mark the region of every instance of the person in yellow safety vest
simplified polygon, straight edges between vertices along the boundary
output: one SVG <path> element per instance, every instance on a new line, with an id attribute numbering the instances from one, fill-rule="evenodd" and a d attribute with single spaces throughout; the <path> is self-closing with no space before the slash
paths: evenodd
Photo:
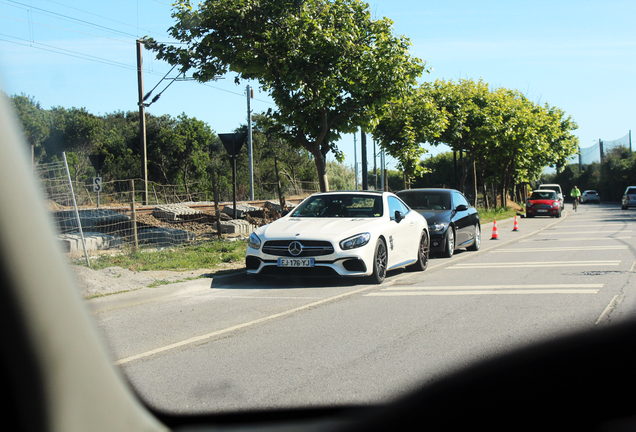
<path id="1" fill-rule="evenodd" d="M 570 194 L 574 199 L 573 204 L 573 210 L 576 210 L 581 194 L 581 191 L 577 188 L 576 184 L 571 191 Z"/>

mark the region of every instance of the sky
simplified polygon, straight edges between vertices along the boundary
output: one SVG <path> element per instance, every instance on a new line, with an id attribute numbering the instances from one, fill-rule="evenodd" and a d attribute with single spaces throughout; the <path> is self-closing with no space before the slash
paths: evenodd
<path id="1" fill-rule="evenodd" d="M 475 0 L 377 0 L 369 2 L 374 18 L 387 17 L 394 21 L 394 33 L 408 37 L 412 43 L 411 54 L 426 61 L 430 71 L 420 81 L 481 79 L 491 86 L 519 90 L 532 101 L 561 108 L 579 124 L 576 134 L 582 148 L 590 147 L 600 140 L 614 140 L 626 136 L 634 125 L 636 63 L 635 2 L 631 0 L 517 0 L 513 1 Z M 147 35 L 163 42 L 171 42 L 167 31 L 173 23 L 170 0 L 0 0 L 0 89 L 10 95 L 24 94 L 32 97 L 46 109 L 56 106 L 82 108 L 99 115 L 121 111 L 137 111 L 136 39 Z M 152 114 L 177 116 L 183 113 L 204 121 L 217 133 L 230 132 L 247 122 L 246 86 L 251 85 L 255 92 L 250 106 L 255 114 L 276 106 L 255 82 L 234 83 L 234 75 L 229 75 L 215 82 L 175 81 L 147 111 Z M 155 94 L 163 89 L 175 74 L 170 65 L 154 58 L 151 52 L 143 51 L 143 64 L 145 92 L 157 86 Z M 354 167 L 354 153 L 360 158 L 360 135 L 356 134 L 356 153 L 354 149 L 354 135 L 345 135 L 337 145 L 345 153 L 345 165 Z M 431 155 L 449 149 L 424 145 Z M 368 137 L 369 169 L 372 165 L 372 138 Z M 388 158 L 390 168 L 395 162 Z"/>

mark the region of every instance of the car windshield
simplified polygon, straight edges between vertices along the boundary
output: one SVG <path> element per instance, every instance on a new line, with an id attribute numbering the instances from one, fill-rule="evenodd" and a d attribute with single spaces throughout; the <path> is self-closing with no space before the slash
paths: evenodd
<path id="1" fill-rule="evenodd" d="M 529 199 L 534 200 L 556 200 L 557 198 L 556 193 L 551 191 L 534 191 Z"/>
<path id="2" fill-rule="evenodd" d="M 571 330 L 598 328 L 632 315 L 636 239 L 635 202 L 622 194 L 636 195 L 636 154 L 631 151 L 634 93 L 636 1 L 573 1 L 255 0 L 34 0 L 4 1 L 0 15 L 0 91 L 24 140 L 20 144 L 55 232 L 54 239 L 114 364 L 145 405 L 170 413 L 193 414 L 315 407 L 372 406 L 400 398 L 405 393 L 488 357 Z M 592 195 L 578 201 L 569 196 L 574 185 Z M 0 207 L 20 216 L 25 209 L 0 201 Z M 35 274 L 40 263 L 18 254 Z M 18 241 L 38 245 L 42 239 L 27 235 Z M 51 298 L 44 284 L 41 298 Z M 11 178 L 0 187 L 14 188 Z"/>
<path id="3" fill-rule="evenodd" d="M 341 194 L 335 194 L 331 195 L 320 195 L 311 197 L 303 202 L 291 213 L 292 217 L 339 218 L 337 217 L 372 218 L 382 217 L 383 213 L 382 196 L 357 195 Z"/>
<path id="4" fill-rule="evenodd" d="M 417 210 L 449 210 L 451 205 L 450 193 L 446 192 L 413 191 L 415 192 L 407 192 L 399 194 L 400 198 L 412 209 Z"/>

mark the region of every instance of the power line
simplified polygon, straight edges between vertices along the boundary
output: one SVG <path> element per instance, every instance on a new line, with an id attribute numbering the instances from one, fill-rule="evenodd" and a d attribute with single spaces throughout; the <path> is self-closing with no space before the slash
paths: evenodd
<path id="1" fill-rule="evenodd" d="M 85 25 L 97 28 L 122 35 L 132 37 L 136 37 L 136 35 L 94 23 L 67 15 L 55 12 L 41 8 L 33 6 L 13 0 L 7 0 L 2 2 L 6 4 L 10 3 L 22 6 L 26 11 L 32 10 L 36 10 L 44 14 L 46 14 Z"/>
<path id="2" fill-rule="evenodd" d="M 16 21 L 23 22 L 27 23 L 31 25 L 33 24 L 44 27 L 51 28 L 58 30 L 61 30 L 69 32 L 92 36 L 104 39 L 111 40 L 124 43 L 130 43 L 129 40 L 116 39 L 104 36 L 69 29 L 45 24 L 32 21 L 33 20 L 26 20 L 18 18 L 11 17 L 3 15 L 0 15 L 0 18 L 5 18 L 10 19 Z M 33 40 L 32 29 L 31 31 L 31 40 Z"/>

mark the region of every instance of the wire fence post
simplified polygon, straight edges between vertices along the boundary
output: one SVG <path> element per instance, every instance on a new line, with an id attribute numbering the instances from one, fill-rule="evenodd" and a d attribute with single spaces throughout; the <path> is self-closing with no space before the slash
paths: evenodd
<path id="1" fill-rule="evenodd" d="M 81 220 L 80 218 L 76 201 L 74 194 L 70 173 L 65 152 L 63 152 L 63 156 L 65 168 L 68 180 L 75 213 L 78 226 L 81 238 L 86 261 L 87 267 L 90 267 L 90 263 L 88 257 L 86 246 L 86 242 L 84 236 L 81 224 Z"/>
<path id="2" fill-rule="evenodd" d="M 137 252 L 138 248 L 138 240 L 136 220 L 135 199 L 134 179 L 129 180 L 131 197 L 130 205 L 131 207 L 132 222 L 133 244 L 133 251 Z"/>

